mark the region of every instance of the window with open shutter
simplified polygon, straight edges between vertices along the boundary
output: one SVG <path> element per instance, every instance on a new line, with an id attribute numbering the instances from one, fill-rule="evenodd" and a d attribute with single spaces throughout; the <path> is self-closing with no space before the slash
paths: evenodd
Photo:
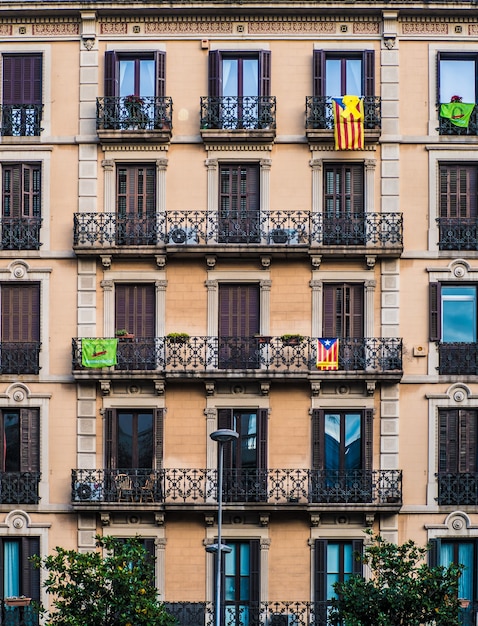
<path id="1" fill-rule="evenodd" d="M 225 553 L 224 562 L 223 617 L 224 623 L 231 624 L 245 624 L 244 616 L 248 616 L 247 623 L 254 624 L 259 623 L 260 575 L 260 543 L 258 539 L 247 540 L 228 540 L 227 544 L 231 547 L 231 552 Z"/>
<path id="2" fill-rule="evenodd" d="M 107 409 L 105 416 L 105 462 L 108 469 L 142 470 L 161 469 L 163 461 L 163 409 L 137 409 L 133 410 L 127 409 Z"/>
<path id="3" fill-rule="evenodd" d="M 313 78 L 314 96 L 325 97 L 339 97 L 345 95 L 355 95 L 369 97 L 375 96 L 374 65 L 374 50 L 367 50 L 361 53 L 347 52 L 327 52 L 323 50 L 314 50 L 313 63 Z"/>
<path id="4" fill-rule="evenodd" d="M 42 105 L 42 55 L 3 54 L 2 75 L 2 111 L 1 134 L 11 136 L 39 136 L 41 131 Z"/>
<path id="5" fill-rule="evenodd" d="M 349 578 L 351 574 L 358 575 L 363 575 L 362 566 L 361 561 L 356 559 L 356 554 L 362 554 L 363 550 L 363 544 L 362 540 L 335 540 L 317 539 L 315 543 L 315 599 L 318 604 L 317 609 L 321 615 L 325 618 L 327 613 L 327 607 L 331 599 L 335 597 L 333 586 L 336 582 L 343 582 Z M 326 619 L 320 623 L 327 623 Z"/>
<path id="6" fill-rule="evenodd" d="M 6 537 L 0 537 L 0 591 L 1 597 L 20 596 L 26 596 L 37 602 L 40 602 L 40 570 L 34 566 L 30 559 L 32 556 L 40 554 L 40 541 L 39 537 L 18 537 L 14 538 Z"/>
<path id="7" fill-rule="evenodd" d="M 38 409 L 17 409 L 13 410 L 3 409 L 1 413 L 0 430 L 0 436 L 4 443 L 4 447 L 0 449 L 0 455 L 2 472 L 37 472 L 40 468 L 40 459 L 39 438 L 40 422 Z"/>
<path id="8" fill-rule="evenodd" d="M 165 52 L 159 51 L 138 55 L 120 53 L 116 51 L 109 51 L 105 53 L 104 89 L 106 97 L 125 97 L 129 95 L 135 95 L 141 97 L 165 97 L 165 73 L 166 67 L 165 58 Z"/>

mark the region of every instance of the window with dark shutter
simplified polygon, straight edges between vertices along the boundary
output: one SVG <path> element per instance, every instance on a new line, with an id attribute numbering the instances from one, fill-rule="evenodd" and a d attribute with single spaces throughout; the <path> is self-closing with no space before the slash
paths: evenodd
<path id="1" fill-rule="evenodd" d="M 325 284 L 323 291 L 323 327 L 322 336 L 334 338 L 363 338 L 364 308 L 364 300 L 363 285 L 355 284 Z"/>
<path id="2" fill-rule="evenodd" d="M 40 164 L 4 164 L 2 168 L 2 178 L 3 182 L 2 189 L 3 200 L 2 205 L 2 214 L 4 218 L 35 217 L 40 217 L 41 211 L 41 168 Z"/>
<path id="3" fill-rule="evenodd" d="M 0 540 L 0 591 L 1 597 L 16 596 L 25 596 L 31 598 L 38 603 L 40 599 L 40 570 L 34 566 L 30 559 L 32 556 L 40 554 L 40 537 L 21 537 L 17 538 L 3 537 Z"/>
<path id="4" fill-rule="evenodd" d="M 478 411 L 466 409 L 440 409 L 439 414 L 439 472 L 466 473 L 471 472 L 475 473 L 478 469 L 477 438 Z"/>
<path id="5" fill-rule="evenodd" d="M 259 176 L 260 172 L 258 164 L 221 164 L 219 175 L 220 179 L 219 196 L 219 243 L 259 243 L 261 235 L 260 230 Z"/>
<path id="6" fill-rule="evenodd" d="M 40 468 L 40 421 L 38 409 L 19 409 L 13 410 L 3 409 L 1 413 L 0 430 L 0 436 L 4 443 L 4 447 L 0 449 L 0 466 L 4 472 L 38 472 Z"/>
<path id="7" fill-rule="evenodd" d="M 442 164 L 440 167 L 440 204 L 439 209 L 440 217 L 445 218 L 476 218 L 477 214 L 478 181 L 478 168 L 474 165 L 451 164 L 449 165 Z"/>
<path id="8" fill-rule="evenodd" d="M 148 410 L 108 409 L 105 414 L 105 464 L 108 469 L 161 469 L 163 461 L 163 417 L 164 413 L 162 409 Z"/>
<path id="9" fill-rule="evenodd" d="M 324 199 L 323 222 L 323 241 L 325 245 L 365 245 L 364 206 L 364 173 L 363 164 L 337 163 L 329 163 L 324 168 L 324 184 L 323 195 Z"/>
<path id="10" fill-rule="evenodd" d="M 5 54 L 3 57 L 3 89 L 2 96 L 4 105 L 38 104 L 42 103 L 42 55 L 13 55 Z"/>
<path id="11" fill-rule="evenodd" d="M 115 51 L 107 51 L 105 55 L 104 86 L 105 97 L 123 97 L 128 95 L 165 97 L 165 83 L 166 59 L 165 52 L 161 51 L 142 55 L 134 55 L 119 53 Z"/>
<path id="12" fill-rule="evenodd" d="M 219 335 L 219 363 L 221 368 L 257 368 L 260 364 L 256 341 L 254 337 L 259 331 L 260 318 L 259 309 L 260 287 L 256 284 L 235 285 L 227 284 L 219 284 L 219 319 L 218 323 Z"/>
<path id="13" fill-rule="evenodd" d="M 2 323 L 2 329 L 1 336 L 2 342 L 39 342 L 40 336 L 40 322 L 39 318 L 40 310 L 40 287 L 38 283 L 27 283 L 23 284 L 2 284 L 0 288 Z"/>
<path id="14" fill-rule="evenodd" d="M 115 324 L 117 329 L 125 329 L 137 337 L 144 338 L 153 338 L 155 334 L 155 286 L 152 284 L 137 284 L 117 283 L 115 286 Z"/>
<path id="15" fill-rule="evenodd" d="M 333 585 L 337 582 L 343 582 L 352 575 L 363 575 L 363 570 L 361 561 L 356 559 L 356 555 L 362 555 L 363 551 L 363 542 L 360 540 L 353 540 L 349 541 L 317 539 L 315 542 L 315 597 L 317 604 L 317 610 L 321 616 L 325 618 L 327 613 L 326 608 L 332 597 L 327 591 L 333 589 Z M 327 623 L 327 619 L 324 619 L 322 623 Z"/>
<path id="16" fill-rule="evenodd" d="M 231 552 L 225 555 L 224 564 L 224 578 L 225 582 L 223 593 L 224 612 L 227 616 L 227 621 L 234 623 L 243 623 L 245 611 L 249 617 L 249 623 L 259 623 L 260 579 L 260 543 L 258 539 L 254 539 L 246 541 L 236 541 L 227 539 L 227 543 L 231 548 Z M 225 589 L 229 590 L 226 595 Z"/>
<path id="17" fill-rule="evenodd" d="M 345 52 L 327 52 L 323 50 L 314 50 L 313 57 L 313 95 L 320 97 L 337 97 L 349 94 L 368 97 L 375 97 L 374 62 L 374 50 L 367 50 L 361 53 Z"/>
<path id="18" fill-rule="evenodd" d="M 228 53 L 216 50 L 209 52 L 208 69 L 208 93 L 209 97 L 230 96 L 270 96 L 271 55 L 269 51 L 260 51 L 259 53 L 243 54 Z M 229 75 L 236 76 L 233 83 L 230 78 L 224 84 L 225 76 Z M 255 87 L 251 87 L 254 79 L 258 81 Z M 224 63 L 226 63 L 228 71 L 224 71 Z M 231 67 L 235 68 L 233 72 L 229 71 Z"/>

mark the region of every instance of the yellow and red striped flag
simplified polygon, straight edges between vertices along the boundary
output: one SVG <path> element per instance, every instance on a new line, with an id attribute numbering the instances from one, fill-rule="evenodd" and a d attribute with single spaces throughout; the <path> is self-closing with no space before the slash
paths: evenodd
<path id="1" fill-rule="evenodd" d="M 337 338 L 332 339 L 328 338 L 319 338 L 317 345 L 317 368 L 323 370 L 338 370 L 338 363 L 339 341 Z"/>
<path id="2" fill-rule="evenodd" d="M 346 95 L 340 98 L 333 98 L 335 150 L 360 150 L 364 148 L 364 123 L 363 98 L 352 95 Z"/>

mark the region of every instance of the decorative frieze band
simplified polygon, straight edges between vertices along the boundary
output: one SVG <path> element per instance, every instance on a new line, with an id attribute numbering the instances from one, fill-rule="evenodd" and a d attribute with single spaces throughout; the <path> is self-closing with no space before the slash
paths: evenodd
<path id="1" fill-rule="evenodd" d="M 50 36 L 79 35 L 79 23 L 46 23 L 42 24 L 33 24 L 33 35 Z"/>
<path id="2" fill-rule="evenodd" d="M 211 34 L 214 33 L 229 34 L 233 32 L 233 23 L 224 21 L 219 22 L 213 21 L 199 21 L 195 22 L 191 21 L 177 21 L 173 22 L 163 22 L 145 23 L 145 34 L 177 33 Z"/>

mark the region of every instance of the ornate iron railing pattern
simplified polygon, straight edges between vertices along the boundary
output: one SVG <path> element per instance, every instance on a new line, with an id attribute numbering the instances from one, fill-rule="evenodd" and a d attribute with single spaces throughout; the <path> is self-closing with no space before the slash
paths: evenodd
<path id="1" fill-rule="evenodd" d="M 334 470 L 290 469 L 225 469 L 223 479 L 223 500 L 227 503 L 250 503 L 259 502 L 286 505 L 318 503 L 367 504 L 400 504 L 402 497 L 402 470 L 355 470 L 338 472 Z M 193 504 L 214 503 L 217 499 L 217 471 L 204 469 L 181 469 L 156 470 L 134 469 L 72 469 L 72 501 L 85 503 L 100 502 L 158 502 L 168 504 Z M 124 483 L 119 481 L 126 475 L 129 479 L 129 487 L 126 494 L 122 491 Z"/>
<path id="2" fill-rule="evenodd" d="M 478 374 L 478 343 L 451 343 L 442 343 L 438 344 L 439 362 L 438 368 L 439 374 L 446 375 L 460 374 L 461 375 L 474 375 Z"/>
<path id="3" fill-rule="evenodd" d="M 1 106 L 1 136 L 39 136 L 42 130 L 41 125 L 43 106 L 42 104 L 2 104 Z"/>
<path id="4" fill-rule="evenodd" d="M 25 217 L 0 217 L 0 250 L 37 250 L 41 247 L 40 238 L 40 230 L 43 219 L 34 217 L 29 218 Z"/>
<path id="5" fill-rule="evenodd" d="M 276 129 L 276 98 L 272 96 L 220 96 L 216 97 L 206 96 L 200 99 L 201 113 L 200 126 L 202 130 L 211 129 L 235 130 Z"/>
<path id="6" fill-rule="evenodd" d="M 271 246 L 304 246 L 317 245 L 364 246 L 384 248 L 401 247 L 403 243 L 403 213 L 376 213 L 329 215 L 297 210 L 273 210 L 257 212 L 245 211 L 225 214 L 205 211 L 173 211 L 140 216 L 120 215 L 113 213 L 75 213 L 74 218 L 74 246 L 100 246 L 105 247 L 135 245 L 178 246 L 245 244 L 257 244 Z"/>
<path id="7" fill-rule="evenodd" d="M 478 505 L 478 473 L 474 472 L 440 472 L 436 474 L 438 482 L 438 496 L 437 501 L 439 505 Z"/>
<path id="8" fill-rule="evenodd" d="M 317 354 L 317 338 L 305 337 L 295 345 L 290 345 L 279 337 L 268 337 L 266 342 L 262 337 L 215 337 L 193 336 L 183 343 L 173 343 L 167 337 L 147 338 L 138 338 L 118 342 L 116 370 L 123 371 L 146 370 L 161 370 L 167 373 L 183 373 L 223 370 L 251 369 L 282 373 L 304 373 L 316 370 Z M 373 374 L 402 370 L 402 340 L 398 338 L 381 338 L 339 339 L 339 371 L 364 371 Z M 82 338 L 72 338 L 72 370 L 82 370 Z"/>
<path id="9" fill-rule="evenodd" d="M 38 374 L 40 369 L 39 362 L 39 355 L 41 346 L 41 342 L 0 342 L 0 374 Z"/>
<path id="10" fill-rule="evenodd" d="M 35 504 L 39 502 L 40 498 L 38 494 L 38 487 L 41 477 L 41 473 L 37 471 L 23 471 L 21 472 L 0 472 L 0 504 Z"/>
<path id="11" fill-rule="evenodd" d="M 1 604 L 1 620 L 0 622 L 1 626 L 38 626 L 39 622 L 39 613 L 36 605 L 32 604 L 25 606 L 8 606 L 4 600 L 0 600 Z"/>
<path id="12" fill-rule="evenodd" d="M 334 127 L 333 100 L 331 96 L 308 96 L 306 99 L 306 129 L 313 130 L 332 130 Z M 381 97 L 377 96 L 368 96 L 363 98 L 364 108 L 364 126 L 365 130 L 381 129 Z"/>
<path id="13" fill-rule="evenodd" d="M 450 119 L 438 116 L 439 124 L 438 130 L 440 135 L 478 135 L 478 117 L 477 106 L 475 105 L 469 121 L 468 127 L 461 127 L 452 123 Z M 440 110 L 440 103 L 438 106 L 438 113 Z"/>
<path id="14" fill-rule="evenodd" d="M 277 601 L 249 602 L 239 603 L 225 601 L 222 613 L 222 626 L 327 626 L 328 602 L 290 601 Z M 178 626 L 214 626 L 215 618 L 215 608 L 213 602 L 169 602 L 165 601 L 165 608 L 175 619 Z"/>
<path id="15" fill-rule="evenodd" d="M 168 131 L 172 129 L 172 99 L 168 97 L 142 97 L 136 102 L 129 102 L 128 97 L 97 97 L 96 102 L 96 124 L 97 130 L 131 130 Z"/>
<path id="16" fill-rule="evenodd" d="M 439 250 L 467 250 L 474 251 L 478 250 L 478 218 L 445 218 L 441 217 L 436 219 L 439 231 L 439 236 L 438 240 Z"/>

